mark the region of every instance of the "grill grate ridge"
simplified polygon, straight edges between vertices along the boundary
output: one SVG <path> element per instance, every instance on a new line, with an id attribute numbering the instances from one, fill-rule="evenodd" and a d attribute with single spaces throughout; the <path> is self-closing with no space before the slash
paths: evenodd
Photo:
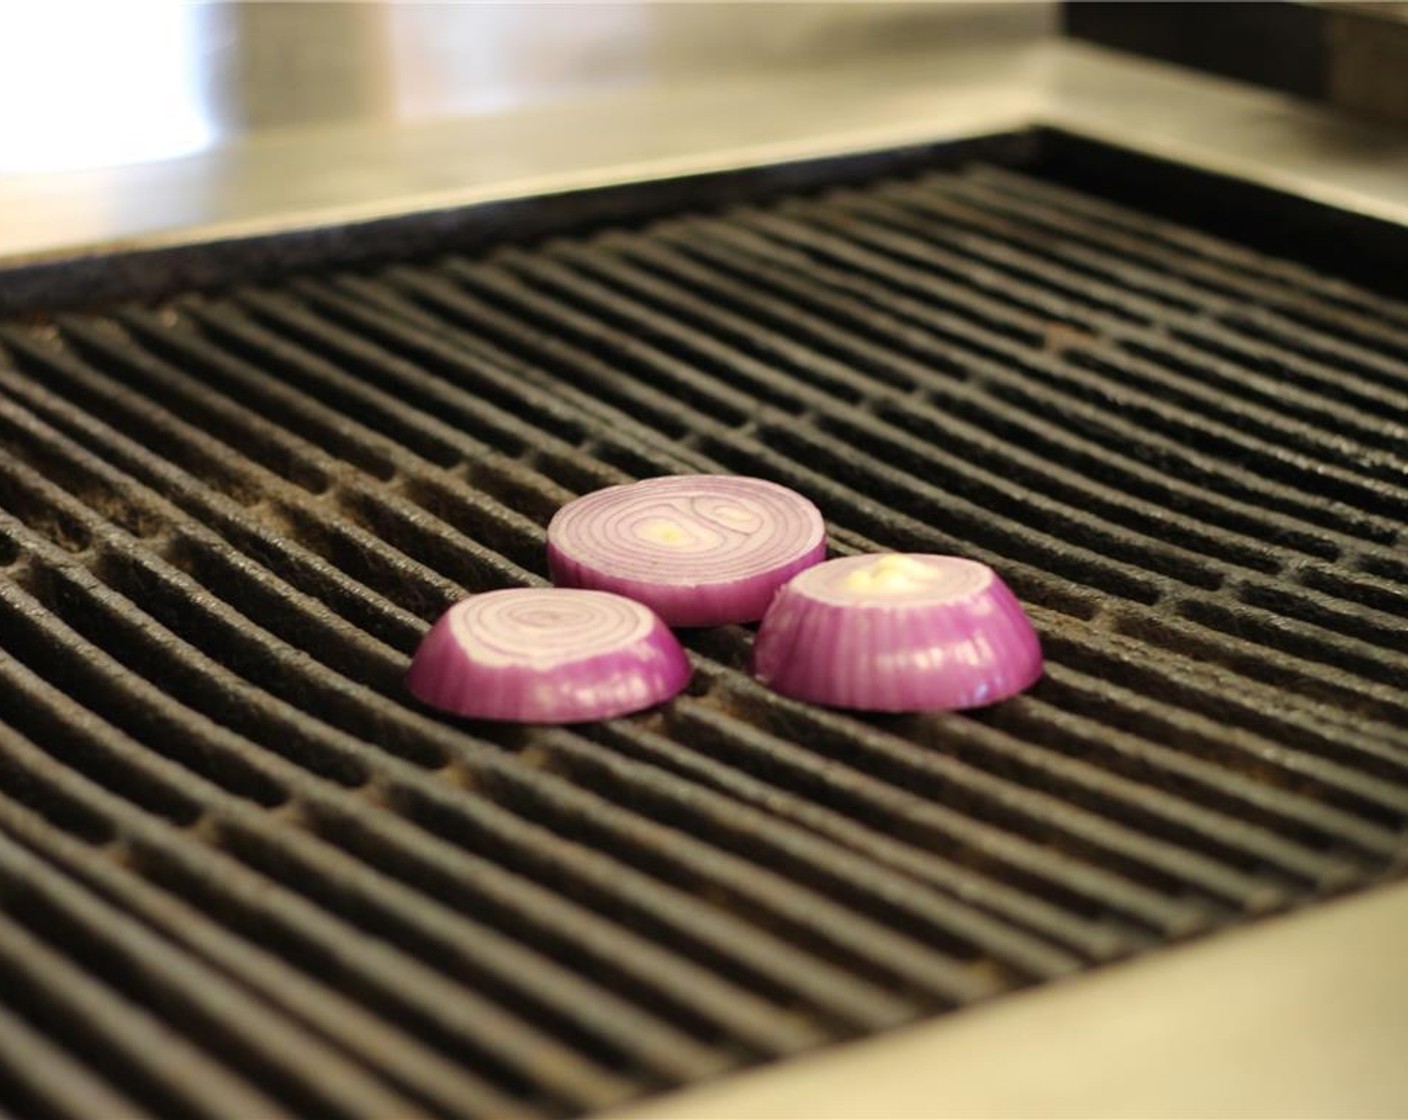
<path id="1" fill-rule="evenodd" d="M 929 357 L 975 372 L 978 384 L 1006 404 L 1035 400 L 1056 407 L 1058 414 L 1100 412 L 1106 395 L 1079 389 L 1090 382 L 1075 371 L 1061 371 L 1064 380 L 1053 381 L 1045 350 L 1062 351 L 1082 336 L 1056 321 L 1042 331 L 1041 346 L 1029 352 L 1007 346 L 1000 336 L 975 331 L 965 319 L 915 301 L 899 293 L 889 293 L 863 306 L 846 297 L 857 282 L 846 283 L 846 272 L 834 286 L 817 281 L 818 266 L 778 245 L 773 245 L 743 230 L 684 221 L 675 224 L 687 232 L 676 233 L 673 225 L 654 231 L 675 247 L 719 264 L 734 274 L 779 287 L 806 304 L 824 306 L 825 312 L 853 320 L 857 328 L 877 339 L 914 346 Z M 1162 469 L 1179 468 L 1177 459 L 1202 450 L 1196 441 L 1200 428 L 1195 418 L 1188 429 L 1174 429 L 1176 455 L 1154 458 Z M 1236 478 L 1245 473 L 1238 463 L 1219 462 L 1219 475 L 1230 474 L 1260 500 L 1287 501 L 1277 488 L 1258 485 L 1257 478 Z M 1348 528 L 1354 522 L 1363 522 L 1365 515 L 1358 510 L 1346 524 L 1347 531 L 1392 542 L 1398 529 L 1390 525 Z M 1149 437 L 1126 422 L 1117 422 L 1107 444 L 1119 447 L 1122 439 L 1138 442 Z M 1324 519 L 1323 501 L 1309 504 L 1300 494 L 1297 513 L 1312 520 Z M 746 265 L 728 254 L 749 254 Z M 889 314 L 888 307 L 905 313 L 899 316 Z M 1015 364 L 1021 373 L 1014 377 L 1011 366 Z"/>

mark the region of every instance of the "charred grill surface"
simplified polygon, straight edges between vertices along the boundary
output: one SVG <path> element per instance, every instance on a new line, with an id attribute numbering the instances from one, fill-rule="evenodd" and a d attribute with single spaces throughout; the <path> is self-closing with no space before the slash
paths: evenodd
<path id="1" fill-rule="evenodd" d="M 1381 880 L 1402 867 L 1408 806 L 1408 559 L 1408 306 L 1034 178 L 978 166 L 519 247 L 0 327 L 0 1101 L 42 1116 L 561 1116 L 897 1025 Z M 697 676 L 687 696 L 643 716 L 558 730 L 447 722 L 409 702 L 400 678 L 426 625 L 465 592 L 544 581 L 543 526 L 560 503 L 597 486 L 673 471 L 747 472 L 798 488 L 824 509 L 834 549 L 952 551 L 993 563 L 1029 605 L 1049 655 L 1049 674 L 1031 693 L 979 714 L 868 719 L 774 697 L 744 673 L 750 634 L 738 628 L 689 635 Z"/>

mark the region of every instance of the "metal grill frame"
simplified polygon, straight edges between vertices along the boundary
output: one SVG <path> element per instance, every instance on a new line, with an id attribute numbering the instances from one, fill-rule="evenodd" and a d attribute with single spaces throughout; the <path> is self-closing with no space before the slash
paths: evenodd
<path id="1" fill-rule="evenodd" d="M 101 306 L 125 300 L 155 301 L 182 292 L 272 281 L 307 270 L 360 266 L 388 258 L 405 259 L 434 255 L 447 245 L 469 254 L 502 243 L 521 243 L 690 210 L 709 209 L 926 169 L 959 166 L 977 160 L 1018 168 L 1247 243 L 1273 255 L 1294 244 L 1296 259 L 1384 292 L 1408 295 L 1399 263 L 1408 244 L 1408 224 L 1292 194 L 1271 186 L 1144 151 L 1132 143 L 1112 143 L 1067 124 L 1034 119 L 1027 126 L 918 144 L 584 188 L 335 223 L 305 224 L 278 232 L 207 238 L 196 231 L 172 244 L 133 247 L 116 245 L 38 262 L 0 260 L 0 316 L 11 317 Z"/>

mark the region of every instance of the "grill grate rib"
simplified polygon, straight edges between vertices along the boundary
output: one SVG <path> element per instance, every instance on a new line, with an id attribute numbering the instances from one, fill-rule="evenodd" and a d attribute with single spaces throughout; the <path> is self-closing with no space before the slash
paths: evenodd
<path id="1" fill-rule="evenodd" d="M 407 263 L 0 328 L 0 957 L 0 1102 L 33 1115 L 555 1116 L 571 1114 L 908 1021 L 1382 879 L 1403 866 L 1408 818 L 1408 570 L 1399 553 L 1408 498 L 1408 306 L 1027 175 L 980 166 L 426 263 Z M 829 516 L 833 550 L 952 550 L 994 563 L 1031 605 L 1051 666 L 1035 691 L 982 714 L 864 719 L 786 701 L 746 676 L 749 632 L 733 627 L 689 636 L 697 675 L 689 693 L 657 712 L 580 728 L 516 729 L 437 719 L 405 700 L 400 677 L 426 624 L 466 591 L 543 582 L 544 524 L 561 502 L 598 486 L 682 469 L 758 473 L 809 492 Z"/>

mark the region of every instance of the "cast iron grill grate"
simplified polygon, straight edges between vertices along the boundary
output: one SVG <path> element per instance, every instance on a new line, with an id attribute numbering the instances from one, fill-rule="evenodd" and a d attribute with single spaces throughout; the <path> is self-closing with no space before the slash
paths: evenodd
<path id="1" fill-rule="evenodd" d="M 1408 569 L 1400 537 L 1408 505 L 1408 306 L 1026 176 L 978 167 L 432 263 L 398 265 L 0 328 L 0 1098 L 33 1115 L 545 1116 L 571 1114 L 908 1021 L 1380 880 L 1401 868 L 1408 815 Z M 1033 693 L 978 715 L 860 720 L 772 697 L 742 673 L 750 635 L 740 628 L 692 635 L 697 683 L 663 711 L 598 725 L 531 731 L 444 721 L 404 702 L 400 675 L 427 621 L 466 591 L 542 581 L 543 524 L 572 495 L 631 477 L 692 469 L 756 473 L 799 488 L 824 507 L 835 548 L 956 551 L 995 563 L 1031 607 L 1050 656 L 1050 674 Z"/>

